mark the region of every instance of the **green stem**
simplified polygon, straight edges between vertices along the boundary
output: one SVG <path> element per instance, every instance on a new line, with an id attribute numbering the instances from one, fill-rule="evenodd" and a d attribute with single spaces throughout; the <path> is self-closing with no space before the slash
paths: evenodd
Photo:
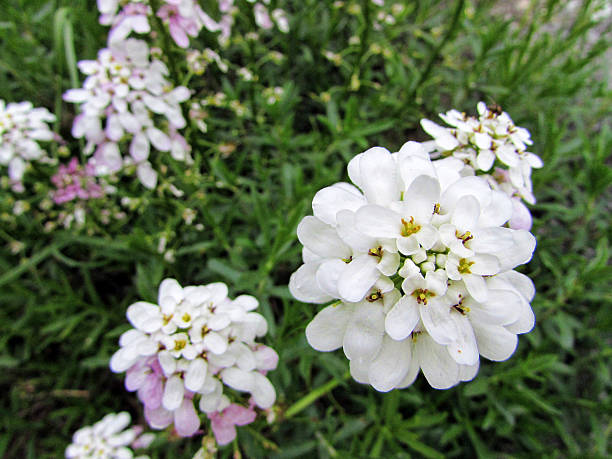
<path id="1" fill-rule="evenodd" d="M 455 31 L 465 4 L 465 0 L 459 0 L 456 5 L 450 25 L 441 41 L 431 54 L 424 70 L 420 75 L 416 83 L 412 88 L 406 101 L 412 100 L 421 84 L 427 79 L 433 68 L 434 63 L 438 58 L 442 50 L 446 44 L 452 37 Z"/>
<path id="2" fill-rule="evenodd" d="M 350 373 L 346 372 L 341 379 L 334 379 L 307 394 L 288 408 L 284 415 L 284 419 L 288 419 L 294 416 L 316 401 L 317 399 L 326 394 L 350 378 Z"/>

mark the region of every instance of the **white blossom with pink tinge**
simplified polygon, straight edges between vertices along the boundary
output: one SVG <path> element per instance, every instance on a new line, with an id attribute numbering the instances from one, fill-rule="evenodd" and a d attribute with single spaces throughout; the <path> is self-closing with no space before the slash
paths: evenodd
<path id="1" fill-rule="evenodd" d="M 85 137 L 87 141 L 86 154 L 93 154 L 91 160 L 97 175 L 114 174 L 130 163 L 136 165 L 138 178 L 146 188 L 155 188 L 157 181 L 157 174 L 149 161 L 151 147 L 160 152 L 168 152 L 176 160 L 191 163 L 190 147 L 178 131 L 186 126 L 180 104 L 190 98 L 190 91 L 182 86 L 174 87 L 167 78 L 168 70 L 162 62 L 150 56 L 148 45 L 143 40 L 127 39 L 126 41 L 101 50 L 96 61 L 79 61 L 79 69 L 88 76 L 81 89 L 70 89 L 63 95 L 66 101 L 81 104 L 81 113 L 75 118 L 72 129 L 73 136 L 77 138 Z M 129 156 L 122 155 L 120 145 L 129 143 Z"/>
<path id="2" fill-rule="evenodd" d="M 267 333 L 267 324 L 263 316 L 252 311 L 259 305 L 254 297 L 242 295 L 233 300 L 228 298 L 227 286 L 223 282 L 182 288 L 175 279 L 166 279 L 160 285 L 157 305 L 141 301 L 131 305 L 127 311 L 127 317 L 133 327 L 120 337 L 120 348 L 111 358 L 110 367 L 113 372 L 126 372 L 126 389 L 136 391 L 145 408 L 145 415 L 151 427 L 161 429 L 173 424 L 179 436 L 190 436 L 196 433 L 200 426 L 198 411 L 210 414 L 221 412 L 231 404 L 224 392 L 224 386 L 250 394 L 252 403 L 262 409 L 272 407 L 276 397 L 275 389 L 264 374 L 277 366 L 278 356 L 273 349 L 256 343 L 255 339 Z"/>

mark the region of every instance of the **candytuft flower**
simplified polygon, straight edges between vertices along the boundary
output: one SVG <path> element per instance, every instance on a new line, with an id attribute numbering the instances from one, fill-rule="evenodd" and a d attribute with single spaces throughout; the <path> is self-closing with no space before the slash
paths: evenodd
<path id="1" fill-rule="evenodd" d="M 259 305 L 254 297 L 242 295 L 233 300 L 229 299 L 227 286 L 222 283 L 182 287 L 173 279 L 166 279 L 160 285 L 157 305 L 141 301 L 131 305 L 127 311 L 127 317 L 133 327 L 120 337 L 120 349 L 111 357 L 110 366 L 113 372 L 126 372 L 125 386 L 130 391 L 136 391 L 145 408 L 145 417 L 152 428 L 161 429 L 173 424 L 179 436 L 192 436 L 201 427 L 198 412 L 207 413 L 214 422 L 213 430 L 226 432 L 220 438 L 228 438 L 228 423 L 237 408 L 224 393 L 224 386 L 250 394 L 252 404 L 262 409 L 269 408 L 275 403 L 276 391 L 264 374 L 277 366 L 278 356 L 274 350 L 255 342 L 256 338 L 266 334 L 267 324 L 263 316 L 252 311 Z M 242 417 L 232 424 L 244 425 Z"/>
<path id="2" fill-rule="evenodd" d="M 73 157 L 67 165 L 60 165 L 56 174 L 52 176 L 51 181 L 57 187 L 53 194 L 53 199 L 56 204 L 61 204 L 73 200 L 85 200 L 99 198 L 104 195 L 104 190 L 96 181 L 94 167 L 90 164 L 80 166 L 77 158 Z"/>
<path id="3" fill-rule="evenodd" d="M 498 189 L 514 198 L 513 215 L 508 226 L 517 229 L 531 229 L 531 217 L 527 208 L 521 201 L 521 199 L 530 204 L 536 203 L 532 192 L 531 173 L 532 168 L 542 168 L 543 161 L 536 155 L 527 151 L 527 147 L 532 145 L 529 130 L 515 125 L 509 115 L 496 105 L 488 107 L 485 103 L 479 102 L 477 106 L 479 117 L 469 116 L 456 110 L 451 110 L 439 116 L 451 127 L 446 128 L 426 119 L 421 120 L 422 128 L 434 138 L 431 151 L 434 156 L 452 156 L 465 162 L 466 165 L 462 175 L 475 174 L 483 175 L 494 189 Z M 492 170 L 493 173 L 483 174 Z"/>
<path id="4" fill-rule="evenodd" d="M 15 189 L 20 191 L 23 187 L 21 182 L 28 163 L 34 161 L 51 161 L 45 152 L 38 143 L 54 140 L 55 135 L 50 129 L 47 123 L 55 121 L 55 116 L 45 108 L 34 108 L 30 102 L 10 103 L 6 104 L 4 100 L 0 100 L 0 165 L 8 166 L 8 175 Z"/>
<path id="5" fill-rule="evenodd" d="M 96 61 L 80 61 L 79 68 L 88 75 L 81 89 L 72 89 L 63 94 L 66 101 L 82 104 L 82 112 L 75 118 L 72 130 L 73 137 L 87 139 L 86 154 L 94 154 L 90 161 L 97 175 L 116 173 L 126 165 L 136 164 L 138 178 L 146 188 L 156 188 L 157 174 L 149 161 L 151 147 L 160 152 L 168 152 L 176 160 L 191 163 L 190 147 L 178 130 L 187 126 L 179 103 L 189 100 L 190 90 L 181 86 L 175 87 L 167 80 L 168 70 L 162 62 L 151 57 L 148 45 L 143 40 L 127 39 L 126 41 L 101 50 Z M 121 154 L 120 144 L 129 143 L 129 156 L 125 157 Z"/>
<path id="6" fill-rule="evenodd" d="M 153 434 L 140 435 L 143 427 L 137 426 L 126 429 L 132 420 L 128 412 L 123 412 L 109 414 L 92 426 L 83 427 L 74 433 L 72 443 L 67 448 L 65 454 L 66 458 L 76 458 L 83 459 L 88 458 L 121 459 L 135 457 L 131 448 L 146 448 L 154 439 Z M 142 455 L 134 459 L 146 459 L 149 457 Z"/>
<path id="7" fill-rule="evenodd" d="M 432 387 L 442 389 L 473 378 L 478 370 L 479 355 L 492 360 L 504 360 L 512 354 L 517 344 L 517 334 L 530 331 L 535 321 L 529 304 L 534 294 L 531 280 L 512 269 L 530 260 L 536 240 L 529 232 L 505 227 L 513 212 L 511 198 L 501 191 L 493 190 L 484 178 L 461 175 L 465 163 L 453 157 L 432 161 L 422 144 L 408 142 L 395 154 L 377 146 L 353 158 L 348 165 L 349 176 L 354 184 L 339 183 L 318 191 L 313 200 L 313 216 L 306 216 L 298 226 L 298 238 L 303 245 L 303 264 L 290 278 L 289 289 L 299 301 L 318 303 L 340 300 L 320 311 L 305 330 L 309 345 L 320 351 L 331 351 L 342 347 L 350 363 L 351 374 L 357 381 L 370 384 L 379 391 L 410 386 L 421 369 Z"/>

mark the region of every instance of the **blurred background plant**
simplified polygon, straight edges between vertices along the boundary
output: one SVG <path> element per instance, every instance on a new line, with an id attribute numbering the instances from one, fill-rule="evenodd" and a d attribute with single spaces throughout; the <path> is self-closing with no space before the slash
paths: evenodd
<path id="1" fill-rule="evenodd" d="M 50 164 L 34 164 L 24 175 L 25 192 L 14 193 L 6 176 L 0 182 L 0 299 L 0 389 L 2 400 L 0 451 L 5 457 L 60 457 L 76 428 L 93 423 L 109 412 L 127 410 L 142 424 L 138 401 L 107 368 L 120 334 L 126 330 L 125 308 L 137 299 L 154 300 L 160 279 L 171 276 L 186 284 L 226 281 L 233 296 L 243 292 L 257 297 L 271 328 L 265 342 L 280 352 L 279 368 L 268 375 L 278 391 L 278 420 L 291 403 L 336 379 L 313 405 L 289 412 L 285 422 L 268 425 L 263 418 L 239 430 L 237 443 L 220 450 L 221 458 L 240 450 L 245 457 L 323 457 L 608 456 L 611 445 L 612 271 L 609 265 L 612 129 L 612 88 L 610 84 L 611 14 L 607 1 L 447 1 L 391 2 L 311 0 L 270 2 L 271 28 L 251 1 L 236 0 L 230 37 L 220 45 L 217 34 L 204 29 L 190 45 L 218 53 L 190 54 L 169 40 L 162 23 L 152 23 L 151 46 L 160 46 L 174 82 L 193 90 L 185 136 L 192 148 L 193 165 L 162 156 L 152 159 L 159 176 L 158 187 L 148 191 L 135 179 L 135 167 L 104 179 L 104 196 L 57 203 Z M 534 233 L 539 240 L 534 260 L 522 270 L 536 283 L 536 330 L 521 338 L 515 357 L 495 366 L 484 363 L 476 380 L 443 392 L 432 390 L 421 379 L 408 389 L 382 394 L 345 379 L 346 360 L 337 353 L 319 354 L 306 344 L 303 329 L 319 308 L 293 301 L 286 286 L 301 257 L 294 230 L 318 189 L 346 178 L 345 163 L 372 144 L 396 150 L 407 140 L 427 138 L 417 122 L 453 108 L 472 113 L 478 100 L 501 105 L 519 126 L 527 127 L 545 167 L 534 173 Z M 98 12 L 86 0 L 9 0 L 0 7 L 0 98 L 8 102 L 27 100 L 56 114 L 54 129 L 67 143 L 51 148 L 48 154 L 66 165 L 72 156 L 84 161 L 83 144 L 69 135 L 76 107 L 61 100 L 64 91 L 82 85 L 76 61 L 94 58 L 106 44 L 107 29 L 98 24 Z M 150 457 L 190 457 L 200 446 L 199 440 L 154 442 Z M 201 1 L 202 8 L 216 21 L 224 17 L 217 1 Z M 289 31 L 284 33 L 285 24 L 272 13 L 278 8 L 286 13 Z"/>

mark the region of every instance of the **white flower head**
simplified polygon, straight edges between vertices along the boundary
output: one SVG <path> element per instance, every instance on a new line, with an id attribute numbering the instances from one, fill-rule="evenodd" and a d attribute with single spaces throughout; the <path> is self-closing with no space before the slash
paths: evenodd
<path id="1" fill-rule="evenodd" d="M 256 337 L 262 337 L 267 331 L 267 324 L 262 315 L 252 311 L 258 307 L 257 299 L 248 295 L 242 295 L 233 300 L 229 299 L 227 286 L 221 282 L 200 286 L 182 287 L 175 279 L 164 279 L 160 285 L 157 304 L 140 301 L 128 306 L 127 317 L 133 327 L 120 337 L 120 349 L 111 357 L 110 366 L 113 372 L 126 372 L 126 389 L 137 392 L 145 407 L 145 416 L 152 428 L 164 428 L 173 423 L 180 436 L 191 436 L 198 430 L 200 423 L 194 404 L 199 399 L 198 406 L 201 412 L 212 413 L 222 411 L 230 404 L 223 392 L 224 385 L 240 392 L 248 392 L 256 405 L 265 410 L 275 403 L 276 392 L 264 373 L 276 367 L 278 356 L 274 350 L 255 342 Z"/>
<path id="2" fill-rule="evenodd" d="M 30 102 L 10 103 L 6 104 L 4 100 L 0 100 L 0 165 L 8 166 L 8 174 L 10 179 L 18 188 L 28 164 L 34 161 L 49 162 L 50 159 L 39 143 L 53 140 L 56 136 L 50 129 L 48 123 L 55 121 L 55 116 L 45 108 L 35 108 Z"/>
<path id="3" fill-rule="evenodd" d="M 425 147 L 410 141 L 396 154 L 378 146 L 356 156 L 348 165 L 349 176 L 355 186 L 341 182 L 319 191 L 313 199 L 314 216 L 306 216 L 298 226 L 298 239 L 304 244 L 302 265 L 290 278 L 289 289 L 300 302 L 324 303 L 334 299 L 339 301 L 323 309 L 306 328 L 306 337 L 311 346 L 320 351 L 331 351 L 342 347 L 350 363 L 351 374 L 357 381 L 370 384 L 382 392 L 412 384 L 421 369 L 432 387 L 443 389 L 474 377 L 478 368 L 479 354 L 494 361 L 508 358 L 516 346 L 516 335 L 530 330 L 533 325 L 529 291 L 520 294 L 512 282 L 526 284 L 512 269 L 528 261 L 535 247 L 535 239 L 529 232 L 504 227 L 514 212 L 510 197 L 491 188 L 484 178 L 461 175 L 462 165 L 452 158 L 431 161 Z M 481 310 L 496 310 L 487 317 Z"/>
<path id="4" fill-rule="evenodd" d="M 92 426 L 86 426 L 76 431 L 73 435 L 72 442 L 65 451 L 66 458 L 79 458 L 121 459 L 134 457 L 131 447 L 146 447 L 153 439 L 152 434 L 140 435 L 142 428 L 137 426 L 126 429 L 132 420 L 128 412 L 124 412 L 109 414 Z M 149 456 L 139 456 L 135 459 L 147 459 Z"/>
<path id="5" fill-rule="evenodd" d="M 432 154 L 444 157 L 452 156 L 465 162 L 466 168 L 464 175 L 470 172 L 485 175 L 491 186 L 504 192 L 510 196 L 534 205 L 535 199 L 532 192 L 531 174 L 532 168 L 542 168 L 543 161 L 536 155 L 526 150 L 533 143 L 528 130 L 515 125 L 509 115 L 496 105 L 489 107 L 480 101 L 477 106 L 479 118 L 454 110 L 439 115 L 450 127 L 442 127 L 427 119 L 420 120 L 423 129 L 435 139 Z M 531 217 L 525 215 L 526 207 L 515 205 L 513 218 L 510 222 L 510 227 L 518 229 L 530 229 Z"/>

